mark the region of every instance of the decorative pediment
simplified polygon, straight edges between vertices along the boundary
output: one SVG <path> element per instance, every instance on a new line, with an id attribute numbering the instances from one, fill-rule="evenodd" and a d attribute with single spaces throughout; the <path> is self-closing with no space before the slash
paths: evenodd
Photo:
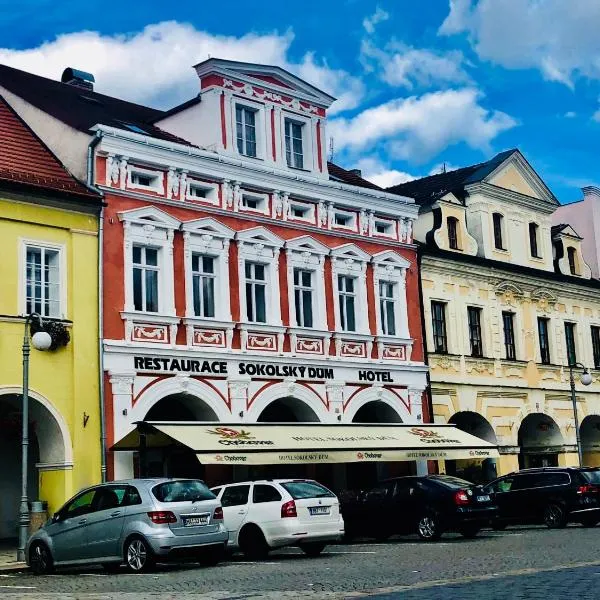
<path id="1" fill-rule="evenodd" d="M 259 226 L 237 232 L 235 237 L 240 242 L 247 244 L 260 244 L 272 247 L 281 248 L 284 244 L 284 240 L 280 238 L 264 227 Z"/>
<path id="2" fill-rule="evenodd" d="M 411 265 L 410 261 L 399 254 L 391 250 L 380 252 L 372 256 L 372 263 L 383 268 L 387 266 L 394 268 L 408 269 Z"/>
<path id="3" fill-rule="evenodd" d="M 119 212 L 118 215 L 120 221 L 142 225 L 147 225 L 149 224 L 163 228 L 170 229 L 179 229 L 181 222 L 164 211 L 152 206 L 146 206 L 140 208 Z"/>
<path id="4" fill-rule="evenodd" d="M 354 244 L 348 243 L 337 247 L 331 250 L 331 256 L 336 259 L 343 260 L 352 260 L 360 262 L 368 262 L 372 256 Z"/>
<path id="5" fill-rule="evenodd" d="M 555 306 L 558 301 L 558 298 L 552 291 L 545 288 L 537 288 L 532 291 L 530 295 L 532 300 L 537 304 L 540 310 L 545 311 L 551 309 Z"/>
<path id="6" fill-rule="evenodd" d="M 513 306 L 523 298 L 525 294 L 523 289 L 511 282 L 503 281 L 496 285 L 494 291 L 495 295 L 501 299 L 502 303 L 511 306 Z"/>
<path id="7" fill-rule="evenodd" d="M 286 249 L 296 252 L 308 252 L 311 254 L 328 255 L 330 251 L 329 247 L 326 246 L 308 235 L 307 235 L 287 240 L 285 244 Z"/>
<path id="8" fill-rule="evenodd" d="M 198 235 L 207 235 L 218 238 L 225 239 L 232 239 L 235 235 L 235 231 L 212 218 L 208 217 L 189 221 L 183 223 L 181 229 L 185 232 L 192 233 Z"/>
<path id="9" fill-rule="evenodd" d="M 556 239 L 562 237 L 568 237 L 579 240 L 583 239 L 574 229 L 571 225 L 567 224 L 559 226 L 553 230 L 553 238 Z"/>

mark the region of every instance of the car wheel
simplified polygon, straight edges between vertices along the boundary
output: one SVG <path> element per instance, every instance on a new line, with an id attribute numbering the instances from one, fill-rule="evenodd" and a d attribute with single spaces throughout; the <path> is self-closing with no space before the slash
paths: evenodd
<path id="1" fill-rule="evenodd" d="M 216 566 L 220 562 L 222 561 L 225 555 L 225 547 L 210 547 L 210 548 L 201 550 L 198 558 L 198 562 L 202 565 L 208 567 Z"/>
<path id="2" fill-rule="evenodd" d="M 425 513 L 419 520 L 417 524 L 417 533 L 422 540 L 429 541 L 433 541 L 439 539 L 442 534 L 439 518 L 434 513 Z"/>
<path id="3" fill-rule="evenodd" d="M 582 519 L 580 524 L 584 527 L 591 528 L 596 526 L 598 522 L 598 518 L 592 517 L 590 518 Z"/>
<path id="4" fill-rule="evenodd" d="M 54 570 L 54 563 L 49 548 L 42 542 L 34 542 L 29 551 L 29 561 L 32 571 L 37 575 L 42 575 L 52 573 Z"/>
<path id="5" fill-rule="evenodd" d="M 567 517 L 564 508 L 558 504 L 552 503 L 548 504 L 544 510 L 543 517 L 544 522 L 548 528 L 562 528 L 566 526 L 567 522 Z"/>
<path id="6" fill-rule="evenodd" d="M 316 557 L 320 555 L 324 549 L 326 545 L 325 543 L 313 542 L 311 543 L 299 544 L 300 549 L 309 557 Z"/>
<path id="7" fill-rule="evenodd" d="M 124 554 L 125 563 L 128 570 L 135 573 L 145 572 L 151 569 L 155 563 L 154 557 L 152 551 L 146 541 L 140 537 L 135 537 L 128 540 L 125 545 Z"/>
<path id="8" fill-rule="evenodd" d="M 465 538 L 470 539 L 475 538 L 479 532 L 480 528 L 476 526 L 465 526 L 460 529 L 460 531 L 461 535 Z"/>
<path id="9" fill-rule="evenodd" d="M 257 527 L 248 527 L 240 532 L 240 548 L 245 557 L 252 560 L 258 560 L 266 558 L 270 549 L 261 530 Z"/>
<path id="10" fill-rule="evenodd" d="M 120 563 L 110 562 L 112 563 L 103 563 L 102 566 L 105 572 L 113 574 L 118 572 L 120 569 Z"/>

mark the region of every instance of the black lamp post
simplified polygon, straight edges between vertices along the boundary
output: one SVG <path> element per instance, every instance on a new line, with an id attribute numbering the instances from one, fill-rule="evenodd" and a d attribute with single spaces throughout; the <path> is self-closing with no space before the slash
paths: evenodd
<path id="1" fill-rule="evenodd" d="M 22 413 L 22 488 L 19 515 L 19 541 L 17 561 L 25 561 L 25 549 L 28 537 L 28 530 L 30 522 L 28 499 L 28 456 L 29 434 L 29 362 L 30 348 L 29 339 L 31 322 L 35 322 L 39 330 L 33 334 L 31 341 L 33 347 L 39 350 L 48 350 L 53 342 L 50 334 L 42 329 L 43 324 L 41 316 L 36 313 L 31 313 L 25 319 L 24 333 L 22 351 L 23 370 Z"/>
<path id="2" fill-rule="evenodd" d="M 578 456 L 579 466 L 583 467 L 583 455 L 580 436 L 578 413 L 576 401 L 575 379 L 573 372 L 574 368 L 579 368 L 584 369 L 579 381 L 585 386 L 591 385 L 593 379 L 588 369 L 580 363 L 571 363 L 569 366 L 571 397 L 574 417 Z"/>

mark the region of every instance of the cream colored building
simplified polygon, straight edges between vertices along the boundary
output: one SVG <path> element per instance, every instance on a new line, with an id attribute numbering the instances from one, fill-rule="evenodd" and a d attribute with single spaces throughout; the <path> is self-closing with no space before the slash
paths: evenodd
<path id="1" fill-rule="evenodd" d="M 501 455 L 496 465 L 475 460 L 440 466 L 445 470 L 482 480 L 527 466 L 576 465 L 578 461 L 568 364 L 575 361 L 591 368 L 594 380 L 588 388 L 579 383 L 580 370 L 576 370 L 577 406 L 585 463 L 600 466 L 600 379 L 595 369 L 600 368 L 600 282 L 591 278 L 590 269 L 582 255 L 582 240 L 570 225 L 551 225 L 559 202 L 517 149 L 501 153 L 488 162 L 402 184 L 390 190 L 414 198 L 421 207 L 414 235 L 421 244 L 421 279 L 434 420 L 439 423 L 452 422 L 460 428 L 499 445 Z"/>

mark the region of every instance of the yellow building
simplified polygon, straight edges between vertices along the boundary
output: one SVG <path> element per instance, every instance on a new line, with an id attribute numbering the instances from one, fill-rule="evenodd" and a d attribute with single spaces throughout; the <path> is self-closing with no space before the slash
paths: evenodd
<path id="1" fill-rule="evenodd" d="M 0 539 L 16 538 L 21 486 L 22 368 L 23 316 L 34 311 L 43 316 L 43 326 L 52 336 L 54 347 L 44 353 L 32 348 L 30 359 L 30 396 L 29 501 L 47 501 L 50 513 L 78 489 L 101 480 L 101 434 L 98 373 L 98 227 L 101 198 L 71 176 L 52 154 L 0 97 L 0 280 L 2 284 L 0 292 L 0 454 L 2 461 L 0 476 Z"/>
<path id="2" fill-rule="evenodd" d="M 569 224 L 552 226 L 552 216 L 558 206 L 557 200 L 517 149 L 499 154 L 488 162 L 402 184 L 392 191 L 414 197 L 421 207 L 414 235 L 421 244 L 421 281 L 434 422 L 455 423 L 458 427 L 499 445 L 500 459 L 494 465 L 475 460 L 443 464 L 439 467 L 470 479 L 483 480 L 524 467 L 578 464 L 575 418 L 571 399 L 569 363 L 581 363 L 592 370 L 593 383 L 585 388 L 579 380 L 581 369 L 575 369 L 577 408 L 585 464 L 600 465 L 600 379 L 596 370 L 600 368 L 600 281 L 593 279 L 581 251 L 581 239 Z"/>

